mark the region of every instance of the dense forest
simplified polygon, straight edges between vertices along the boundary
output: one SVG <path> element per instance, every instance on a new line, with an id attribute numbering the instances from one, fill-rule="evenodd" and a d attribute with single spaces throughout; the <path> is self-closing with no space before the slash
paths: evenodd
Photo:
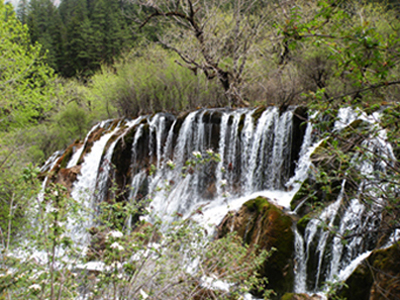
<path id="1" fill-rule="evenodd" d="M 130 0 L 62 0 L 57 5 L 51 0 L 21 0 L 16 8 L 0 0 L 0 228 L 3 248 L 8 249 L 19 235 L 17 228 L 26 222 L 26 207 L 41 188 L 39 168 L 55 151 L 63 149 L 75 141 L 83 140 L 91 127 L 99 121 L 114 118 L 131 118 L 159 112 L 185 113 L 198 108 L 223 107 L 237 108 L 265 106 L 276 106 L 283 112 L 290 106 L 303 106 L 310 110 L 324 113 L 315 129 L 323 136 L 332 125 L 340 108 L 351 107 L 369 114 L 379 111 L 383 114 L 379 125 L 386 129 L 395 155 L 400 156 L 400 24 L 398 2 L 324 0 L 320 1 L 292 0 L 288 1 L 212 0 L 208 1 Z M 331 151 L 339 156 L 335 162 L 343 168 L 334 173 L 324 172 L 318 178 L 323 186 L 329 186 L 334 179 L 346 177 L 357 182 L 347 170 L 352 162 L 334 142 Z M 389 181 L 393 183 L 395 192 L 389 195 L 388 213 L 399 217 L 397 189 L 400 173 L 397 164 Z M 6 299 L 8 285 L 0 278 L 0 299 Z M 52 286 L 50 299 L 57 299 Z M 398 220 L 390 226 L 399 228 Z M 361 147 L 353 151 L 364 154 Z M 4 259 L 0 267 L 4 269 Z"/>

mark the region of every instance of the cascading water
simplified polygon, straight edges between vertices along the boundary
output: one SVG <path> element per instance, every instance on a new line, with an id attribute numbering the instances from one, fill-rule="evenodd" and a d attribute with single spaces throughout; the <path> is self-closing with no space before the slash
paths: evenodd
<path id="1" fill-rule="evenodd" d="M 132 121 L 125 121 L 112 128 L 110 122 L 102 123 L 93 128 L 88 136 L 100 128 L 104 130 L 100 138 L 94 141 L 90 151 L 83 158 L 80 175 L 74 185 L 71 195 L 76 199 L 83 199 L 84 207 L 94 209 L 97 201 L 107 200 L 107 190 L 114 181 L 122 191 L 129 182 L 129 192 L 125 192 L 126 201 L 137 201 L 148 196 L 152 199 L 149 210 L 167 223 L 179 217 L 185 218 L 190 216 L 204 225 L 211 234 L 228 211 L 240 208 L 243 203 L 260 195 L 267 197 L 272 201 L 288 210 L 293 196 L 307 177 L 311 164 L 310 155 L 321 142 L 312 139 L 313 128 L 311 122 L 305 127 L 294 126 L 297 117 L 295 107 L 283 113 L 273 106 L 265 109 L 202 109 L 177 118 L 169 114 L 160 113 L 150 117 L 142 117 Z M 294 292 L 319 292 L 324 281 L 344 280 L 356 263 L 368 255 L 374 246 L 372 241 L 367 246 L 357 233 L 344 244 L 340 236 L 350 229 L 355 232 L 376 226 L 373 216 L 368 214 L 359 199 L 346 199 L 346 183 L 344 181 L 339 196 L 321 212 L 318 218 L 310 220 L 302 233 L 294 226 L 296 256 Z M 357 118 L 373 123 L 368 117 L 347 109 L 341 111 L 334 130 L 341 130 Z M 86 223 L 71 228 L 76 240 L 88 242 L 83 229 L 93 225 L 94 219 L 90 218 Z M 374 151 L 388 147 L 383 132 L 378 140 L 370 139 L 367 146 Z M 86 138 L 82 147 L 76 151 L 70 160 L 68 168 L 78 164 L 89 138 Z M 206 162 L 187 166 L 183 177 L 182 170 L 188 160 L 200 162 L 212 155 L 219 155 L 220 162 Z M 359 167 L 367 173 L 378 167 L 384 169 L 385 165 L 366 162 Z M 114 149 L 124 149 L 124 162 L 120 163 Z M 326 229 L 331 226 L 338 226 L 338 235 L 334 236 Z M 99 195 L 93 196 L 95 189 Z M 193 215 L 194 210 L 200 213 Z M 394 155 L 389 151 L 386 155 Z"/>
<path id="2" fill-rule="evenodd" d="M 321 291 L 324 282 L 333 282 L 346 280 L 362 260 L 369 256 L 371 252 L 377 245 L 377 236 L 383 204 L 377 195 L 376 189 L 384 190 L 386 185 L 384 179 L 387 164 L 396 160 L 391 147 L 387 140 L 385 131 L 375 128 L 374 133 L 363 141 L 361 145 L 369 155 L 361 157 L 357 153 L 352 159 L 352 163 L 358 167 L 359 172 L 363 178 L 356 193 L 348 193 L 358 197 L 352 198 L 344 197 L 346 193 L 346 180 L 342 182 L 341 190 L 336 200 L 325 208 L 316 218 L 310 220 L 304 230 L 303 237 L 296 228 L 295 235 L 296 260 L 297 262 L 295 292 L 306 292 L 310 293 Z M 378 113 L 368 116 L 360 112 L 346 108 L 340 110 L 335 125 L 335 130 L 342 130 L 357 120 L 362 120 L 371 126 L 375 126 L 379 117 Z M 367 206 L 363 199 L 374 198 L 375 202 Z"/>
<path id="3" fill-rule="evenodd" d="M 99 166 L 104 148 L 111 136 L 119 130 L 118 123 L 114 130 L 103 135 L 100 139 L 95 142 L 91 148 L 91 152 L 85 156 L 85 159 L 82 165 L 80 175 L 74 185 L 71 194 L 73 198 L 81 202 L 83 208 L 81 212 L 82 215 L 88 217 L 82 219 L 77 225 L 75 220 L 74 223 L 69 225 L 71 237 L 77 244 L 84 244 L 88 243 L 88 238 L 87 229 L 93 226 L 93 222 L 94 222 L 91 211 L 95 210 L 94 203 L 94 194 L 98 176 Z M 108 125 L 109 122 L 102 122 L 99 127 L 103 128 Z"/>

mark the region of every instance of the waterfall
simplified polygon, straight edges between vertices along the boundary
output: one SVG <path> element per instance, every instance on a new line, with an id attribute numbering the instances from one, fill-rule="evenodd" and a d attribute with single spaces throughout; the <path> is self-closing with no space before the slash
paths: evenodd
<path id="1" fill-rule="evenodd" d="M 75 241 L 83 244 L 89 240 L 84 229 L 94 225 L 94 212 L 99 201 L 106 201 L 114 196 L 109 192 L 110 182 L 115 182 L 117 190 L 125 195 L 127 201 L 134 203 L 144 199 L 151 199 L 148 209 L 151 213 L 146 220 L 151 221 L 159 217 L 167 224 L 176 219 L 189 217 L 201 223 L 211 235 L 224 216 L 231 210 L 237 210 L 247 201 L 258 196 L 268 197 L 271 201 L 289 211 L 292 198 L 301 187 L 301 183 L 311 176 L 310 171 L 313 167 L 309 156 L 324 142 L 313 137 L 313 125 L 309 121 L 304 129 L 294 125 L 300 123 L 293 107 L 282 113 L 276 106 L 256 109 L 203 109 L 176 117 L 170 114 L 161 113 L 132 120 L 122 120 L 117 124 L 110 121 L 103 122 L 93 127 L 79 149 L 75 151 L 66 168 L 70 168 L 81 162 L 80 174 L 74 184 L 71 194 L 77 201 L 81 201 L 86 211 L 90 211 L 87 219 L 79 223 L 69 224 Z M 301 293 L 321 292 L 325 281 L 345 280 L 360 261 L 369 255 L 377 244 L 372 233 L 367 240 L 360 238 L 365 229 L 373 232 L 376 227 L 376 217 L 382 209 L 382 203 L 377 203 L 371 213 L 357 196 L 347 197 L 347 185 L 344 179 L 341 184 L 340 193 L 314 217 L 310 219 L 302 232 L 293 224 L 295 243 L 295 275 L 294 292 Z M 374 194 L 371 184 L 379 185 L 384 189 L 389 187 L 381 184 L 376 172 L 387 172 L 389 162 L 373 158 L 365 159 L 356 155 L 352 159 L 366 179 L 358 187 L 358 195 Z M 383 129 L 376 135 L 363 142 L 362 146 L 388 161 L 395 159 Z M 358 119 L 373 125 L 379 117 L 377 113 L 370 116 L 348 108 L 340 110 L 333 130 L 339 131 Z M 42 168 L 50 171 L 59 153 Z M 97 140 L 89 142 L 90 136 L 102 129 L 102 134 Z M 304 199 L 291 213 L 295 216 L 308 199 Z M 124 152 L 124 161 L 118 164 L 116 150 Z M 125 224 L 132 227 L 133 220 L 133 216 Z M 349 230 L 354 234 L 349 237 L 345 237 Z M 315 113 L 308 118 L 317 118 Z M 125 190 L 128 182 L 129 192 Z M 218 158 L 215 162 L 211 157 Z"/>
<path id="2" fill-rule="evenodd" d="M 115 128 L 101 136 L 99 140 L 95 141 L 91 148 L 91 152 L 86 155 L 82 164 L 80 176 L 78 176 L 77 180 L 74 184 L 71 196 L 78 201 L 82 203 L 83 210 L 82 208 L 81 214 L 87 217 L 77 224 L 75 219 L 73 224 L 69 224 L 70 233 L 73 240 L 79 244 L 86 244 L 88 240 L 88 236 L 86 230 L 92 226 L 93 226 L 93 219 L 91 211 L 95 210 L 94 204 L 95 194 L 94 196 L 97 180 L 97 176 L 99 169 L 99 165 L 102 157 L 103 151 L 109 139 L 120 129 L 118 123 Z M 100 125 L 101 129 L 106 126 L 108 122 L 102 122 Z"/>
<path id="3" fill-rule="evenodd" d="M 314 218 L 310 220 L 304 230 L 303 237 L 296 228 L 295 233 L 296 265 L 295 280 L 295 292 L 302 292 L 311 293 L 321 291 L 324 282 L 345 281 L 352 272 L 362 260 L 368 257 L 377 244 L 376 232 L 379 227 L 380 217 L 384 204 L 384 202 L 375 191 L 375 187 L 384 190 L 388 188 L 385 179 L 388 163 L 396 161 L 391 145 L 387 142 L 386 131 L 374 127 L 372 134 L 360 143 L 368 155 L 361 156 L 357 153 L 352 158 L 352 162 L 363 178 L 353 198 L 343 197 L 347 194 L 345 181 L 343 181 L 340 192 L 335 201 L 328 205 Z M 342 130 L 356 120 L 361 120 L 375 127 L 379 118 L 379 113 L 375 113 L 369 116 L 358 111 L 354 111 L 349 108 L 340 109 L 334 127 L 336 131 Z M 303 172 L 311 166 L 309 159 L 302 160 L 301 156 L 295 176 L 286 184 L 292 184 L 294 178 L 304 179 Z M 369 204 L 368 208 L 363 200 L 369 197 L 375 198 L 375 203 Z M 322 142 L 318 142 L 308 149 L 313 149 Z"/>

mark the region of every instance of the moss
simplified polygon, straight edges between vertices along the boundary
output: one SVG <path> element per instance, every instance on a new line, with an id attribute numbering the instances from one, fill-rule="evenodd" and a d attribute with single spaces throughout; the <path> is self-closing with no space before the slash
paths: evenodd
<path id="1" fill-rule="evenodd" d="M 339 297 L 342 297 L 347 299 L 368 300 L 370 299 L 371 288 L 373 281 L 372 275 L 368 266 L 361 264 L 357 268 L 353 273 L 346 281 L 347 286 L 344 287 L 337 293 Z"/>
<path id="2" fill-rule="evenodd" d="M 62 169 L 66 167 L 73 154 L 73 145 L 72 145 L 67 148 L 62 157 L 62 159 L 60 163 L 60 169 Z"/>
<path id="3" fill-rule="evenodd" d="M 297 227 L 300 233 L 304 236 L 305 230 L 308 224 L 311 219 L 310 215 L 308 214 L 303 217 L 297 222 Z"/>
<path id="4" fill-rule="evenodd" d="M 260 106 L 260 107 L 256 109 L 254 113 L 253 112 L 252 117 L 253 119 L 255 124 L 256 124 L 258 120 L 261 116 L 263 112 L 267 109 L 265 106 Z"/>
<path id="5" fill-rule="evenodd" d="M 356 269 L 346 281 L 347 287 L 342 288 L 338 293 L 339 296 L 349 299 L 371 300 L 386 299 L 400 299 L 400 286 L 399 282 L 400 272 L 400 242 L 399 242 L 386 249 L 380 249 L 376 250 L 362 263 Z"/>
<path id="6" fill-rule="evenodd" d="M 306 300 L 310 298 L 307 294 L 303 294 L 289 293 L 285 293 L 281 298 L 281 300 Z"/>
<path id="7" fill-rule="evenodd" d="M 83 161 L 83 159 L 86 155 L 87 154 L 91 152 L 91 149 L 95 141 L 99 140 L 105 131 L 105 129 L 103 128 L 98 128 L 92 132 L 88 138 L 85 145 L 83 146 L 86 148 L 84 148 L 81 156 L 78 161 L 78 164 L 81 164 Z"/>
<path id="8" fill-rule="evenodd" d="M 174 127 L 174 136 L 176 136 L 178 135 L 182 125 L 184 121 L 189 114 L 191 112 L 186 112 L 181 114 L 177 117 L 175 126 Z"/>
<path id="9" fill-rule="evenodd" d="M 262 197 L 258 197 L 243 204 L 242 208 L 236 214 L 227 215 L 220 227 L 220 233 L 225 233 L 229 231 L 233 223 L 233 230 L 237 232 L 250 247 L 258 245 L 260 249 L 265 249 L 268 251 L 274 248 L 270 257 L 259 271 L 260 275 L 268 279 L 267 289 L 273 289 L 279 297 L 288 291 L 292 291 L 294 278 L 293 267 L 294 241 L 294 235 L 292 229 L 292 219 L 279 208 L 270 202 L 267 198 Z"/>
<path id="10" fill-rule="evenodd" d="M 400 276 L 400 242 L 399 242 L 386 249 L 381 249 L 374 251 L 370 257 L 367 260 L 372 269 L 374 281 L 371 292 L 373 295 L 372 299 L 386 299 L 390 295 L 390 299 L 400 299 L 400 284 L 399 280 Z"/>
<path id="11" fill-rule="evenodd" d="M 252 211 L 257 211 L 259 214 L 264 208 L 268 208 L 271 207 L 271 204 L 269 203 L 267 198 L 261 197 L 257 197 L 257 198 L 246 202 L 242 205 Z"/>
<path id="12" fill-rule="evenodd" d="M 294 211 L 298 205 L 310 195 L 309 184 L 310 186 L 310 179 L 306 179 L 301 185 L 299 189 L 293 197 L 290 204 L 291 210 Z"/>
<path id="13" fill-rule="evenodd" d="M 207 111 L 203 116 L 203 121 L 207 120 L 207 123 L 215 125 L 219 125 L 221 123 L 222 115 L 222 111 L 218 110 L 210 110 L 212 111 Z"/>
<path id="14" fill-rule="evenodd" d="M 65 168 L 67 168 L 66 167 L 71 158 L 74 153 L 74 148 L 78 147 L 80 145 L 79 140 L 77 140 L 72 144 L 71 144 L 57 160 L 57 161 L 51 170 L 49 170 L 45 173 L 39 175 L 44 178 L 43 179 L 48 175 L 50 179 L 51 183 L 57 181 L 59 171 Z"/>
<path id="15" fill-rule="evenodd" d="M 295 294 L 293 293 L 285 293 L 281 298 L 281 300 L 292 300 Z"/>
<path id="16" fill-rule="evenodd" d="M 240 137 L 244 126 L 245 117 L 245 114 L 241 115 L 238 125 L 238 133 Z"/>

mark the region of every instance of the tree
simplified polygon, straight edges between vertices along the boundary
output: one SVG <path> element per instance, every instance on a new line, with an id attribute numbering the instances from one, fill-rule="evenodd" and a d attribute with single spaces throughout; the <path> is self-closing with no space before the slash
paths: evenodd
<path id="1" fill-rule="evenodd" d="M 290 55 L 286 55 L 286 63 L 289 63 L 297 49 L 315 49 L 326 56 L 318 64 L 321 74 L 331 68 L 329 78 L 324 78 L 316 89 L 304 93 L 310 108 L 319 112 L 319 117 L 315 119 L 315 132 L 324 140 L 311 157 L 315 167 L 312 171 L 312 177 L 303 185 L 306 196 L 305 201 L 313 209 L 330 205 L 344 191 L 340 207 L 334 221 L 320 220 L 321 227 L 334 243 L 352 246 L 357 239 L 362 242 L 363 251 L 379 249 L 398 240 L 400 209 L 399 195 L 400 187 L 400 167 L 398 160 L 400 154 L 399 101 L 399 68 L 400 24 L 394 12 L 385 7 L 374 5 L 361 5 L 355 2 L 331 1 L 320 1 L 311 18 L 302 18 L 301 10 L 293 7 L 287 20 L 279 25 L 279 29 Z M 338 224 L 339 214 L 350 215 L 355 219 L 357 209 L 353 209 L 352 204 L 357 205 L 363 209 L 358 212 L 362 222 L 360 226 L 349 228 Z M 384 268 L 370 265 L 375 278 L 386 276 Z M 380 288 L 374 290 L 376 298 L 389 296 L 388 290 Z M 338 112 L 348 112 L 348 120 L 339 117 Z M 399 281 L 398 273 L 392 277 L 390 282 Z M 315 192 L 310 195 L 310 190 Z"/>
<path id="2" fill-rule="evenodd" d="M 64 77 L 68 77 L 81 76 L 85 78 L 92 76 L 95 71 L 99 70 L 102 64 L 111 65 L 118 56 L 125 50 L 132 46 L 133 42 L 133 36 L 129 28 L 129 22 L 122 12 L 121 2 L 118 0 L 107 1 L 99 0 L 92 1 L 82 0 L 63 0 L 58 9 L 61 16 L 65 32 L 61 35 L 63 36 L 64 48 L 58 50 L 63 57 L 58 69 Z"/>
<path id="3" fill-rule="evenodd" d="M 341 103 L 346 102 L 351 105 L 358 105 L 368 99 L 372 100 L 384 97 L 382 90 L 388 87 L 400 84 L 400 80 L 398 76 L 399 60 L 397 50 L 400 46 L 400 24 L 397 19 L 394 11 L 388 11 L 386 6 L 368 5 L 362 5 L 358 3 L 333 0 L 320 1 L 317 6 L 313 8 L 313 13 L 304 18 L 304 10 L 294 5 L 287 14 L 286 18 L 277 23 L 278 32 L 287 48 L 284 59 L 290 60 L 290 51 L 294 51 L 298 48 L 315 49 L 324 54 L 323 62 L 330 64 L 335 70 L 331 77 L 331 82 L 335 81 L 335 85 L 329 86 L 328 82 L 320 81 L 318 88 L 327 103 Z"/>
<path id="4" fill-rule="evenodd" d="M 66 32 L 65 33 L 65 46 L 63 50 L 63 65 L 61 69 L 62 74 L 67 77 L 72 77 L 81 74 L 85 76 L 89 71 L 89 66 L 90 59 L 87 54 L 87 42 L 84 38 L 84 33 L 87 33 L 87 29 L 91 27 L 86 0 L 65 0 L 61 2 L 59 9 Z"/>
<path id="5" fill-rule="evenodd" d="M 42 51 L 44 55 L 46 52 L 46 61 L 54 70 L 59 71 L 62 64 L 62 53 L 64 41 L 62 37 L 64 28 L 57 8 L 51 0 L 30 0 L 28 12 L 26 19 L 32 43 L 39 42 L 42 46 Z"/>
<path id="6" fill-rule="evenodd" d="M 41 52 L 41 47 L 39 44 L 31 45 L 27 27 L 22 25 L 16 16 L 11 5 L 5 4 L 1 0 L 0 5 L 0 35 L 1 39 L 0 48 L 0 91 L 1 95 L 0 104 L 0 129 L 4 131 L 28 126 L 44 119 L 53 106 L 53 100 L 55 93 L 55 78 L 53 74 L 53 70 L 45 63 L 45 59 Z"/>
<path id="7" fill-rule="evenodd" d="M 27 23 L 28 7 L 29 4 L 27 0 L 22 0 L 20 1 L 19 1 L 16 12 L 17 12 L 17 16 L 19 20 L 20 20 L 22 24 L 26 24 Z"/>
<path id="8" fill-rule="evenodd" d="M 131 0 L 142 8 L 137 13 L 139 28 L 142 28 L 151 22 L 156 21 L 165 22 L 172 28 L 161 35 L 158 41 L 165 47 L 177 53 L 181 59 L 178 64 L 190 69 L 196 74 L 201 71 L 210 80 L 217 78 L 223 88 L 230 105 L 247 105 L 241 93 L 249 80 L 246 73 L 250 63 L 254 63 L 257 55 L 262 56 L 262 50 L 268 37 L 266 29 L 271 28 L 273 24 L 272 11 L 268 5 L 260 1 L 249 1 L 245 0 L 231 1 L 227 0 L 199 1 L 186 0 L 182 1 L 175 1 L 161 0 L 151 1 Z"/>
<path id="9" fill-rule="evenodd" d="M 97 0 L 94 4 L 90 17 L 93 33 L 93 44 L 91 46 L 95 55 L 96 69 L 98 69 L 102 63 L 109 65 L 113 63 L 115 58 L 119 56 L 123 50 L 128 48 L 132 43 L 132 36 L 125 18 L 121 9 L 119 1 L 115 0 L 111 1 Z"/>

